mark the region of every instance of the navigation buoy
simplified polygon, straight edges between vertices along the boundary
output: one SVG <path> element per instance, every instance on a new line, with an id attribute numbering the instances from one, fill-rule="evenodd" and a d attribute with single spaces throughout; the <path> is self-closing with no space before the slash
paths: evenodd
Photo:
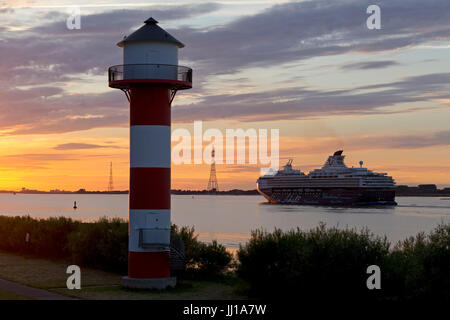
<path id="1" fill-rule="evenodd" d="M 75 200 L 74 203 L 73 209 L 76 210 L 77 208 L 77 204 Z"/>

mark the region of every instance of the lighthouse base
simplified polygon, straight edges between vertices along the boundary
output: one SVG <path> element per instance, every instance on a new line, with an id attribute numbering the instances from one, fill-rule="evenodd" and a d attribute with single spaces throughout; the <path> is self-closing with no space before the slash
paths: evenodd
<path id="1" fill-rule="evenodd" d="M 176 286 L 176 277 L 162 278 L 131 278 L 127 276 L 122 278 L 122 286 L 126 288 L 133 289 L 152 289 L 163 290 L 169 287 L 173 287 L 172 288 Z"/>

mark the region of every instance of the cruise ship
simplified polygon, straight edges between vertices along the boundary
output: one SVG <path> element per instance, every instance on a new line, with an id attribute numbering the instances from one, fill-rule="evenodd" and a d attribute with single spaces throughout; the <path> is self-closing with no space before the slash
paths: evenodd
<path id="1" fill-rule="evenodd" d="M 363 167 L 363 162 L 359 161 L 360 167 L 350 168 L 345 165 L 343 151 L 339 150 L 329 157 L 321 169 L 315 169 L 307 174 L 292 168 L 292 159 L 280 170 L 275 173 L 269 173 L 257 179 L 257 191 L 271 203 L 288 204 L 321 205 L 354 206 L 365 205 L 396 205 L 395 198 L 395 183 L 393 178 L 385 173 L 377 173 Z"/>

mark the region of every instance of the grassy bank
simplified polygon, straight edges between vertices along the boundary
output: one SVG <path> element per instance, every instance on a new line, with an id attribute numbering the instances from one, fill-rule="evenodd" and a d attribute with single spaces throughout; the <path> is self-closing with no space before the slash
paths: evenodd
<path id="1" fill-rule="evenodd" d="M 43 219 L 34 219 L 28 216 L 18 217 L 0 216 L 0 251 L 18 253 L 36 257 L 70 260 L 74 264 L 91 267 L 123 274 L 127 274 L 128 246 L 128 222 L 120 219 L 111 219 L 103 218 L 91 223 L 85 223 L 62 217 Z M 180 237 L 184 242 L 186 257 L 186 271 L 180 276 L 192 277 L 194 273 L 206 277 L 219 275 L 230 264 L 232 257 L 225 247 L 214 241 L 208 244 L 198 241 L 193 228 L 172 225 L 171 238 Z"/>
<path id="2" fill-rule="evenodd" d="M 211 286 L 211 282 L 225 286 L 211 290 L 211 297 L 215 297 L 213 291 L 229 293 L 218 295 L 230 297 L 237 293 L 253 298 L 269 298 L 336 299 L 357 299 L 385 301 L 450 301 L 450 224 L 442 224 L 428 234 L 419 234 L 396 244 L 391 244 L 386 238 L 373 235 L 367 230 L 327 228 L 324 224 L 310 231 L 295 230 L 267 232 L 260 230 L 252 232 L 251 239 L 239 249 L 235 262 L 223 246 L 215 242 L 208 244 L 199 242 L 193 228 L 172 226 L 172 237 L 181 237 L 185 245 L 187 270 L 177 276 L 181 285 L 172 292 L 186 298 L 197 296 L 196 291 L 209 292 L 203 285 Z M 102 283 L 100 288 L 91 287 L 76 293 L 84 298 L 100 298 L 104 296 L 119 298 L 137 298 L 133 292 L 124 293 L 118 286 L 119 275 L 127 273 L 128 223 L 117 219 L 102 219 L 93 223 L 84 223 L 65 218 L 54 218 L 38 220 L 27 217 L 0 217 L 0 250 L 32 257 L 65 261 L 85 267 L 112 272 L 117 282 L 108 284 Z M 44 269 L 40 270 L 41 283 L 63 292 L 66 275 L 61 268 L 58 272 Z M 366 271 L 369 265 L 378 265 L 381 270 L 381 290 L 368 290 L 366 284 L 369 275 Z M 26 273 L 26 268 L 21 270 L 19 265 L 8 270 L 8 266 L 3 264 L 0 268 L 0 278 L 6 275 Z M 230 265 L 236 271 L 230 276 L 223 276 Z M 58 287 L 54 281 L 55 273 L 59 274 Z M 170 299 L 170 294 L 157 297 Z"/>
<path id="3" fill-rule="evenodd" d="M 67 276 L 66 269 L 71 261 L 57 261 L 16 254 L 0 252 L 0 278 L 32 287 L 43 289 L 56 293 L 80 299 L 106 300 L 115 299 L 134 299 L 138 300 L 161 299 L 210 299 L 219 300 L 242 299 L 246 297 L 234 293 L 233 282 L 217 280 L 180 280 L 178 286 L 175 290 L 161 291 L 137 291 L 125 290 L 120 286 L 122 275 L 87 267 L 83 267 L 81 271 L 81 290 L 67 290 L 66 285 Z M 0 290 L 0 300 L 7 300 L 28 299 L 30 298 L 10 291 Z"/>

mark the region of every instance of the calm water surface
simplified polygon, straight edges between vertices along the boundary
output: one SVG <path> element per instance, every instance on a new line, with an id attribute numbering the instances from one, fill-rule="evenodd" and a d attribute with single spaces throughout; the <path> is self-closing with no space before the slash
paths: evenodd
<path id="1" fill-rule="evenodd" d="M 271 231 L 276 227 L 286 230 L 298 227 L 304 230 L 314 228 L 321 222 L 325 222 L 328 226 L 368 228 L 375 234 L 386 235 L 393 243 L 422 231 L 428 232 L 441 222 L 450 222 L 450 201 L 437 197 L 397 197 L 398 206 L 386 208 L 342 208 L 284 205 L 268 205 L 261 196 L 196 196 L 172 195 L 172 222 L 182 226 L 185 225 L 194 226 L 202 241 L 218 240 L 229 248 L 236 248 L 248 239 L 251 230 L 262 228 Z M 128 195 L 64 195 L 0 194 L 0 215 L 28 215 L 38 218 L 54 216 L 64 216 L 85 221 L 93 221 L 102 216 L 128 218 Z M 78 209 L 72 209 L 74 201 L 77 201 Z"/>

